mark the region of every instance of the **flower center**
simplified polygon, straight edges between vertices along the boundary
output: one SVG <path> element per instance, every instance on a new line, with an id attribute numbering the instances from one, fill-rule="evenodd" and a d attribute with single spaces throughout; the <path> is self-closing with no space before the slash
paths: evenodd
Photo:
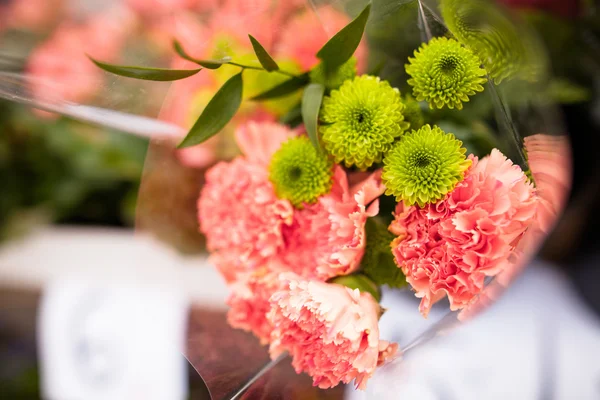
<path id="1" fill-rule="evenodd" d="M 369 111 L 363 108 L 353 109 L 350 115 L 351 126 L 355 132 L 362 136 L 370 132 L 371 130 L 371 119 Z"/>
<path id="2" fill-rule="evenodd" d="M 360 113 L 357 116 L 357 121 L 358 123 L 362 123 L 364 121 L 365 117 L 363 113 L 362 112 L 358 112 Z"/>
<path id="3" fill-rule="evenodd" d="M 289 176 L 291 180 L 296 181 L 300 179 L 302 175 L 302 169 L 298 166 L 292 166 L 289 171 Z"/>
<path id="4" fill-rule="evenodd" d="M 446 73 L 447 74 L 454 72 L 457 68 L 460 62 L 456 56 L 454 55 L 448 55 L 448 54 L 442 56 L 439 62 L 439 66 L 442 72 Z"/>
<path id="5" fill-rule="evenodd" d="M 420 151 L 413 156 L 413 160 L 412 162 L 413 166 L 417 167 L 418 168 L 424 168 L 430 165 L 432 160 L 431 159 L 429 155 L 421 151 Z"/>

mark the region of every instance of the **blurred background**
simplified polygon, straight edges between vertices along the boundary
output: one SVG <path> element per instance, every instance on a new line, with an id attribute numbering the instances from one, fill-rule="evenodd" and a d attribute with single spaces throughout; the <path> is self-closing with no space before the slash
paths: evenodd
<path id="1" fill-rule="evenodd" d="M 108 76 L 87 60 L 86 52 L 103 61 L 163 67 L 190 67 L 185 61 L 174 59 L 170 41 L 176 37 L 193 56 L 222 55 L 233 50 L 251 55 L 248 45 L 237 42 L 236 35 L 255 31 L 259 25 L 272 24 L 257 34 L 292 71 L 310 68 L 316 61 L 302 54 L 312 51 L 305 40 L 287 36 L 300 25 L 316 49 L 356 14 L 362 1 L 320 1 L 282 0 L 281 15 L 264 17 L 263 1 L 199 0 L 0 0 L 0 95 L 0 178 L 0 399 L 41 399 L 39 356 L 36 341 L 41 290 L 55 278 L 80 274 L 128 282 L 144 279 L 151 283 L 167 283 L 189 295 L 193 303 L 187 334 L 188 341 L 202 337 L 203 332 L 225 330 L 224 301 L 227 290 L 205 260 L 203 239 L 198 232 L 195 206 L 205 170 L 218 160 L 232 158 L 231 137 L 187 151 L 177 151 L 169 138 L 130 134 L 19 104 L 6 99 L 26 86 L 29 99 L 40 104 L 86 104 L 159 119 L 187 129 L 214 91 L 232 71 L 208 81 L 202 76 L 182 83 L 146 83 Z M 556 270 L 589 312 L 600 322 L 600 274 L 596 267 L 599 254 L 600 159 L 596 145 L 600 122 L 600 17 L 595 0 L 497 0 L 498 5 L 529 25 L 546 49 L 552 76 L 538 94 L 554 106 L 557 132 L 567 130 L 573 151 L 573 182 L 567 209 L 540 252 L 541 271 Z M 366 71 L 387 58 L 381 74 L 401 86 L 404 79 L 403 63 L 420 41 L 416 1 L 373 0 L 373 21 L 368 31 L 369 58 L 361 68 Z M 297 377 L 288 365 L 282 367 L 266 382 L 285 381 L 284 388 L 264 383 L 244 398 L 343 398 L 343 390 L 315 391 L 306 377 Z M 485 154 L 501 140 L 492 133 L 494 127 L 463 120 L 449 112 L 445 123 L 474 154 Z M 291 96 L 276 104 L 244 109 L 240 118 L 291 120 L 298 98 Z M 189 364 L 186 368 L 190 398 L 205 398 L 202 380 Z M 488 99 L 469 104 L 470 113 L 484 116 L 492 111 Z M 509 100 L 520 101 L 525 93 L 507 84 L 504 92 Z M 216 377 L 226 381 L 229 374 L 213 368 Z M 266 88 L 246 88 L 250 96 Z M 202 357 L 207 355 L 188 352 L 188 359 Z M 600 328 L 585 326 L 598 336 Z M 431 398 L 452 398 L 443 394 Z"/>

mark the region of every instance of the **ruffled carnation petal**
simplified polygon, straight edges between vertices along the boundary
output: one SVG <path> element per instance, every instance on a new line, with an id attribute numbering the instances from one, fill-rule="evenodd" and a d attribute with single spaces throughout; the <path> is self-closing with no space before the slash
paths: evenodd
<path id="1" fill-rule="evenodd" d="M 232 327 L 252 332 L 255 336 L 259 338 L 262 344 L 266 344 L 270 342 L 270 337 L 273 327 L 271 323 L 267 318 L 267 314 L 271 308 L 269 301 L 272 294 L 276 291 L 281 288 L 281 284 L 277 277 L 277 273 L 273 272 L 266 268 L 261 268 L 249 274 L 245 279 L 241 279 L 235 282 L 231 287 L 231 293 L 226 303 L 231 307 L 227 315 L 228 322 Z"/>
<path id="2" fill-rule="evenodd" d="M 365 223 L 367 218 L 378 213 L 378 198 L 385 190 L 380 179 L 380 171 L 374 173 L 361 182 L 349 189 L 347 173 L 340 167 L 336 167 L 334 173 L 334 182 L 330 193 L 319 198 L 317 203 L 295 211 L 293 224 L 284 228 L 285 241 L 287 246 L 281 257 L 281 262 L 303 277 L 325 280 L 335 276 L 348 274 L 358 270 L 366 245 Z"/>
<path id="3" fill-rule="evenodd" d="M 397 346 L 379 339 L 378 323 L 380 308 L 371 295 L 347 288 L 343 286 L 316 281 L 304 280 L 293 273 L 279 275 L 286 289 L 278 291 L 271 297 L 272 309 L 267 316 L 274 326 L 270 348 L 271 357 L 275 358 L 280 354 L 287 351 L 293 358 L 292 364 L 298 373 L 306 371 L 313 379 L 314 385 L 323 388 L 330 388 L 342 383 L 348 383 L 354 380 L 359 389 L 364 389 L 367 381 L 375 371 L 376 367 L 395 355 Z"/>
<path id="4" fill-rule="evenodd" d="M 219 163 L 206 173 L 206 182 L 198 202 L 200 229 L 206 236 L 208 249 L 212 252 L 211 258 L 229 281 L 238 274 L 264 265 L 284 247 L 283 227 L 292 223 L 293 207 L 287 200 L 281 200 L 276 197 L 272 184 L 268 180 L 267 171 L 263 166 L 252 163 L 242 158 L 238 158 L 229 163 Z"/>

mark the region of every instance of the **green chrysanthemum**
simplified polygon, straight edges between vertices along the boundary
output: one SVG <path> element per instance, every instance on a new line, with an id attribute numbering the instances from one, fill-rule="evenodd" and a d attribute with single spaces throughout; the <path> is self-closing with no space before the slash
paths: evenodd
<path id="1" fill-rule="evenodd" d="M 368 218 L 366 224 L 366 231 L 367 243 L 361 266 L 365 275 L 366 275 L 378 285 L 387 285 L 392 288 L 401 288 L 407 285 L 406 278 L 402 271 L 396 264 L 391 249 L 391 244 L 395 237 L 392 233 L 389 232 L 386 225 L 378 221 L 374 218 Z"/>
<path id="2" fill-rule="evenodd" d="M 501 8 L 486 0 L 441 0 L 440 7 L 442 16 L 451 33 L 462 43 L 468 46 L 480 58 L 491 77 L 498 83 L 507 78 L 518 77 L 532 81 L 537 81 L 545 75 L 546 63 L 544 52 L 539 42 L 523 23 L 516 24 Z"/>
<path id="3" fill-rule="evenodd" d="M 413 97 L 409 95 L 405 95 L 404 99 L 405 109 L 403 113 L 405 119 L 410 125 L 410 130 L 415 130 L 419 129 L 423 126 L 425 122 L 421 106 Z"/>
<path id="4" fill-rule="evenodd" d="M 322 124 L 319 129 L 325 148 L 334 158 L 336 163 L 343 162 L 347 167 L 356 166 L 361 169 L 366 169 L 374 163 L 381 162 L 384 155 L 391 147 L 393 143 L 410 125 L 404 121 L 403 111 L 405 107 L 402 102 L 399 90 L 391 87 L 387 81 L 383 81 L 376 77 L 364 75 L 347 81 L 337 90 L 332 90 L 331 95 L 324 98 L 321 113 Z"/>
<path id="5" fill-rule="evenodd" d="M 310 80 L 314 83 L 319 83 L 323 85 L 328 89 L 331 90 L 339 88 L 346 80 L 353 79 L 357 73 L 357 60 L 353 57 L 341 66 L 327 78 L 323 64 L 317 65 L 310 73 Z"/>
<path id="6" fill-rule="evenodd" d="M 431 108 L 436 107 L 440 109 L 444 107 L 462 109 L 464 102 L 469 102 L 469 97 L 484 90 L 482 85 L 487 81 L 485 70 L 480 66 L 481 62 L 469 49 L 464 47 L 455 40 L 442 37 L 433 39 L 428 43 L 423 45 L 414 53 L 415 57 L 408 59 L 410 63 L 405 66 L 407 73 L 412 77 L 406 82 L 413 87 L 413 95 L 420 101 L 426 100 Z"/>
<path id="7" fill-rule="evenodd" d="M 436 202 L 444 198 L 464 177 L 465 172 L 472 163 L 465 158 L 466 149 L 462 148 L 462 142 L 456 139 L 453 134 L 447 134 L 435 125 L 432 129 L 429 125 L 425 125 L 420 129 L 407 134 L 389 151 L 384 160 L 382 179 L 387 189 L 386 194 L 395 196 L 397 201 L 403 200 L 407 205 L 417 204 L 422 208 L 426 204 Z"/>
<path id="8" fill-rule="evenodd" d="M 325 155 L 319 154 L 307 137 L 302 136 L 287 140 L 273 156 L 269 167 L 270 179 L 274 186 L 276 194 L 280 198 L 289 200 L 296 208 L 302 208 L 305 203 L 310 204 L 315 202 L 321 196 L 329 192 L 332 186 L 333 164 Z"/>

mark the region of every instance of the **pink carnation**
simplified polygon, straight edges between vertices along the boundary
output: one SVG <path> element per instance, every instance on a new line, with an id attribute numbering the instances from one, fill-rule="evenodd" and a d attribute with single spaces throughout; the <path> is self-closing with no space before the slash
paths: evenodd
<path id="1" fill-rule="evenodd" d="M 271 323 L 267 318 L 267 314 L 271 308 L 269 300 L 272 294 L 276 291 L 281 288 L 281 283 L 277 277 L 277 273 L 274 273 L 265 268 L 261 268 L 251 273 L 248 277 L 237 281 L 231 285 L 231 293 L 226 303 L 230 306 L 227 317 L 229 323 L 232 327 L 252 332 L 260 339 L 262 345 L 269 343 L 271 334 L 273 327 Z"/>
<path id="2" fill-rule="evenodd" d="M 268 178 L 268 172 L 261 161 L 271 149 L 254 139 L 259 135 L 268 142 L 281 143 L 294 135 L 293 131 L 270 124 L 261 125 L 252 124 L 238 131 L 240 147 L 246 157 L 239 157 L 228 163 L 222 162 L 210 169 L 206 175 L 206 182 L 198 202 L 200 229 L 206 236 L 207 244 L 212 260 L 228 281 L 235 280 L 239 274 L 263 266 L 284 247 L 283 227 L 292 223 L 293 208 L 288 201 L 278 199 Z"/>
<path id="3" fill-rule="evenodd" d="M 304 371 L 312 377 L 314 385 L 323 388 L 332 388 L 341 382 L 348 383 L 354 380 L 358 389 L 363 389 L 377 367 L 396 354 L 398 345 L 379 339 L 378 319 L 381 313 L 380 307 L 370 294 L 347 288 L 343 286 L 316 281 L 307 281 L 291 273 L 279 275 L 286 288 L 274 293 L 270 300 L 272 308 L 268 316 L 274 327 L 271 337 L 270 353 L 273 359 L 287 350 L 293 359 L 292 363 L 297 373 Z"/>
<path id="4" fill-rule="evenodd" d="M 535 220 L 538 198 L 533 187 L 519 167 L 515 165 L 497 150 L 493 150 L 491 154 L 479 161 L 471 156 L 473 164 L 464 179 L 444 200 L 421 209 L 414 206 L 406 207 L 402 202 L 398 206 L 390 229 L 397 237 L 392 246 L 396 261 L 403 271 L 418 297 L 422 298 L 420 310 L 426 316 L 432 304 L 447 295 L 452 311 L 464 308 L 482 291 L 485 277 L 496 275 L 509 265 L 507 261 L 524 233 Z"/>
<path id="5" fill-rule="evenodd" d="M 284 234 L 287 245 L 281 256 L 281 261 L 293 271 L 306 278 L 325 280 L 335 276 L 349 274 L 358 269 L 364 252 L 366 243 L 365 232 L 365 224 L 367 218 L 378 214 L 378 198 L 385 190 L 380 179 L 380 171 L 372 174 L 351 188 L 348 185 L 348 177 L 342 168 L 336 166 L 333 187 L 330 193 L 319 198 L 317 203 L 295 211 L 293 224 L 284 228 Z"/>
<path id="6" fill-rule="evenodd" d="M 497 276 L 495 280 L 486 286 L 475 302 L 462 310 L 458 317 L 461 320 L 468 320 L 486 308 L 500 296 L 523 268 L 527 259 L 535 254 L 540 245 L 553 227 L 564 207 L 570 190 L 571 176 L 571 153 L 567 136 L 555 136 L 543 134 L 537 134 L 525 138 L 524 142 L 527 153 L 528 163 L 536 185 L 536 191 L 538 198 L 538 205 L 535 219 L 519 241 L 503 268 L 503 273 Z"/>

